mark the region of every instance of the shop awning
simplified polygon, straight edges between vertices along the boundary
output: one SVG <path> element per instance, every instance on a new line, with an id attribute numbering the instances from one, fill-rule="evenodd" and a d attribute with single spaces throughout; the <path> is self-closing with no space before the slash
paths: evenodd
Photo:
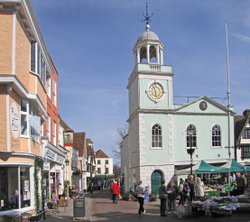
<path id="1" fill-rule="evenodd" d="M 248 166 L 243 165 L 237 162 L 236 160 L 232 159 L 228 161 L 228 162 L 221 166 L 221 168 L 225 168 L 227 169 L 223 172 L 229 172 L 229 168 L 230 168 L 230 172 L 241 172 L 250 171 L 250 167 Z"/>
<path id="2" fill-rule="evenodd" d="M 223 173 L 225 171 L 229 171 L 225 168 L 221 167 L 217 167 L 209 164 L 203 160 L 201 160 L 191 168 L 195 174 L 200 174 L 219 173 Z M 176 174 L 179 175 L 186 175 L 190 174 L 190 166 L 189 168 L 177 171 Z"/>

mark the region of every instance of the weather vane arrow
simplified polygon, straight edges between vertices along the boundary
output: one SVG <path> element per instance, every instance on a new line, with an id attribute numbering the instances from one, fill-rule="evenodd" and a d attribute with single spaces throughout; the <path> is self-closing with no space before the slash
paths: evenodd
<path id="1" fill-rule="evenodd" d="M 151 16 L 152 18 L 153 14 L 152 12 L 151 15 L 149 15 L 148 10 L 148 4 L 146 1 L 146 14 L 143 13 L 144 20 L 143 18 L 142 22 L 146 21 L 146 30 L 148 31 L 150 27 L 149 24 L 150 20 L 151 22 Z"/>

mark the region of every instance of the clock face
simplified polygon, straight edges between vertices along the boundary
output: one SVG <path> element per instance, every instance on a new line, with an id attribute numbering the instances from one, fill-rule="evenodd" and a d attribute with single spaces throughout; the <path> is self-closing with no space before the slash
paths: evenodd
<path id="1" fill-rule="evenodd" d="M 156 82 L 152 83 L 149 87 L 148 94 L 151 99 L 155 101 L 161 99 L 163 97 L 163 93 L 164 94 L 162 85 Z"/>
<path id="2" fill-rule="evenodd" d="M 199 106 L 202 111 L 205 111 L 207 108 L 207 103 L 205 101 L 201 101 L 199 105 Z"/>

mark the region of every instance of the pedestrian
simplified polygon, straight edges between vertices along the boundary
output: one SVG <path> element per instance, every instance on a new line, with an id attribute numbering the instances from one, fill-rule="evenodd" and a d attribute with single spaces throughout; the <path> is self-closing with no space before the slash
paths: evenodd
<path id="1" fill-rule="evenodd" d="M 145 187 L 144 198 L 144 203 L 149 202 L 149 187 L 147 186 Z"/>
<path id="2" fill-rule="evenodd" d="M 194 186 L 195 190 L 195 195 L 196 199 L 200 200 L 204 200 L 205 199 L 204 188 L 204 184 L 200 177 L 197 177 L 197 178 L 196 182 Z"/>
<path id="3" fill-rule="evenodd" d="M 118 196 L 120 192 L 120 188 L 118 183 L 118 179 L 114 179 L 112 184 L 111 187 L 112 193 L 112 197 L 113 203 L 116 203 L 117 205 L 118 201 Z"/>
<path id="4" fill-rule="evenodd" d="M 243 173 L 241 173 L 241 177 L 243 178 L 245 185 L 245 190 L 248 186 L 248 183 L 246 175 Z"/>
<path id="5" fill-rule="evenodd" d="M 180 180 L 180 181 L 178 189 L 179 195 L 180 196 L 179 203 L 178 205 L 183 204 L 184 204 L 183 199 L 183 193 L 184 181 L 181 177 Z"/>
<path id="6" fill-rule="evenodd" d="M 183 186 L 183 190 L 182 194 L 183 200 L 182 204 L 185 204 L 186 201 L 190 201 L 189 195 L 190 193 L 190 189 L 188 181 L 188 179 L 185 179 L 184 185 Z"/>
<path id="7" fill-rule="evenodd" d="M 178 193 L 178 189 L 176 185 L 175 184 L 174 180 L 172 179 L 168 185 L 167 187 L 168 201 L 169 210 L 169 214 L 174 213 L 176 213 L 176 200 Z"/>
<path id="8" fill-rule="evenodd" d="M 146 210 L 144 208 L 144 193 L 145 191 L 143 186 L 142 185 L 142 181 L 139 181 L 137 188 L 136 186 L 136 190 L 137 198 L 139 203 L 139 207 L 138 214 L 140 214 L 141 215 L 146 213 Z"/>
<path id="9" fill-rule="evenodd" d="M 237 195 L 241 195 L 244 194 L 245 188 L 245 181 L 241 174 L 242 173 L 237 172 L 236 176 L 237 190 Z"/>
<path id="10" fill-rule="evenodd" d="M 159 188 L 160 205 L 160 216 L 164 217 L 167 216 L 165 212 L 166 212 L 166 207 L 167 193 L 167 189 L 165 185 L 165 180 L 162 180 L 161 182 L 161 186 Z"/>
<path id="11" fill-rule="evenodd" d="M 193 201 L 195 197 L 194 186 L 194 182 L 193 175 L 189 175 L 188 179 L 188 183 L 190 188 L 189 199 L 191 202 Z"/>

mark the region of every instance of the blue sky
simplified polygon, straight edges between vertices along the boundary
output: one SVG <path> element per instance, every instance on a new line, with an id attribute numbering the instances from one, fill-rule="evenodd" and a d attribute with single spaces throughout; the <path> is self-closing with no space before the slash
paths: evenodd
<path id="1" fill-rule="evenodd" d="M 132 49 L 137 39 L 145 29 L 145 25 L 142 21 L 146 1 L 138 0 L 33 0 L 33 5 L 45 42 L 59 73 L 59 109 L 62 117 L 75 132 L 84 131 L 89 138 L 93 140 L 95 150 L 102 149 L 109 155 L 113 156 L 112 150 L 117 149 L 119 140 L 117 128 L 126 128 L 126 121 L 128 117 L 128 93 L 126 88 L 129 76 L 135 64 Z M 173 84 L 174 88 L 175 103 L 183 103 L 177 96 L 202 96 L 226 98 L 227 88 L 227 73 L 225 35 L 225 21 L 228 25 L 231 72 L 231 102 L 237 114 L 241 114 L 245 109 L 250 108 L 249 78 L 250 70 L 250 0 L 209 0 L 205 1 L 195 0 L 148 0 L 149 13 L 154 13 L 151 23 L 151 31 L 155 32 L 164 44 L 164 62 L 168 65 L 172 65 L 174 74 Z M 224 105 L 228 104 L 226 100 L 221 99 L 215 100 Z"/>

